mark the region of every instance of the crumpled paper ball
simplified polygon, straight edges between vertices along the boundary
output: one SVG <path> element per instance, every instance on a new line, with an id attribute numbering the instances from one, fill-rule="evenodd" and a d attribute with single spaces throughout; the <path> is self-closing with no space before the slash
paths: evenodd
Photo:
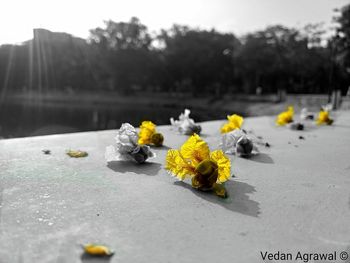
<path id="1" fill-rule="evenodd" d="M 312 120 L 316 117 L 314 117 L 314 113 L 310 112 L 309 112 L 307 108 L 303 108 L 301 111 L 300 115 L 300 119 L 303 120 Z"/>

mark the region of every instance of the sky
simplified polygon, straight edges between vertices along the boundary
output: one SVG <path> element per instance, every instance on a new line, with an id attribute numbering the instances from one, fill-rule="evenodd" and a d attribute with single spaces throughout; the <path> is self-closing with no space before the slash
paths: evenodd
<path id="1" fill-rule="evenodd" d="M 251 32 L 262 29 L 269 25 L 276 24 L 300 28 L 305 24 L 324 22 L 327 29 L 335 26 L 331 23 L 334 13 L 333 9 L 341 7 L 349 3 L 349 0 L 175 0 L 91 0 L 0 0 L 0 44 L 18 43 L 32 39 L 32 28 L 43 28 L 57 32 L 65 32 L 78 37 L 87 38 L 89 34 L 89 30 L 98 27 L 103 27 L 103 21 L 110 19 L 117 22 L 122 21 L 128 21 L 133 16 L 138 17 L 150 30 L 156 32 L 161 28 L 168 29 L 175 23 L 203 29 L 210 29 L 214 28 L 221 32 L 230 32 L 239 36 Z"/>

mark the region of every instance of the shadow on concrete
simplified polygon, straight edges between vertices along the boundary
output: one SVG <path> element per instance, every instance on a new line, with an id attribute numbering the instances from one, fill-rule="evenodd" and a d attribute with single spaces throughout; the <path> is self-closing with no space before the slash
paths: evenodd
<path id="1" fill-rule="evenodd" d="M 112 256 L 108 256 L 100 257 L 92 256 L 85 253 L 83 253 L 81 257 L 81 259 L 82 263 L 107 263 L 111 261 Z"/>
<path id="2" fill-rule="evenodd" d="M 184 187 L 192 191 L 196 195 L 210 202 L 215 203 L 231 211 L 240 213 L 245 215 L 254 217 L 258 217 L 260 213 L 259 203 L 253 200 L 247 195 L 255 192 L 255 187 L 243 182 L 235 181 L 228 181 L 225 183 L 225 187 L 228 193 L 228 199 L 223 199 L 217 196 L 212 192 L 203 192 L 192 188 L 191 185 L 181 181 L 177 181 L 173 184 Z"/>
<path id="3" fill-rule="evenodd" d="M 273 160 L 268 154 L 264 153 L 257 153 L 259 154 L 255 154 L 247 157 L 241 157 L 252 161 L 253 161 L 261 163 L 272 164 L 275 162 Z"/>
<path id="4" fill-rule="evenodd" d="M 167 150 L 171 149 L 171 147 L 164 145 L 160 146 L 161 147 L 157 146 L 150 146 L 152 149 L 157 150 Z"/>
<path id="5" fill-rule="evenodd" d="M 138 164 L 132 161 L 128 162 L 129 161 L 110 161 L 112 162 L 108 162 L 107 167 L 116 172 L 124 173 L 131 172 L 138 174 L 145 174 L 151 176 L 156 175 L 159 171 L 161 167 L 161 164 L 157 163 L 150 162 L 146 162 L 142 164 Z"/>

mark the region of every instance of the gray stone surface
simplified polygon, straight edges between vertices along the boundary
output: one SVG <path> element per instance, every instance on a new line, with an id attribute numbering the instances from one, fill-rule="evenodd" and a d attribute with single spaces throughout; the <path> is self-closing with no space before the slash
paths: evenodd
<path id="1" fill-rule="evenodd" d="M 275 128 L 273 117 L 247 118 L 244 124 L 245 130 L 251 130 L 271 144 L 271 148 L 260 147 L 261 154 L 250 159 L 231 156 L 234 177 L 226 184 L 230 197 L 225 201 L 211 194 L 194 191 L 188 184 L 178 182 L 163 169 L 167 147 L 178 147 L 186 140 L 186 136 L 181 136 L 170 130 L 169 126 L 163 126 L 158 129 L 165 134 L 165 148 L 154 149 L 158 156 L 150 163 L 143 165 L 124 163 L 105 164 L 104 148 L 114 142 L 115 131 L 91 132 L 4 140 L 0 141 L 0 263 L 23 262 L 163 262 L 263 262 L 259 251 L 294 253 L 299 251 L 307 253 L 318 253 L 350 251 L 350 112 L 338 112 L 334 126 L 318 127 L 309 124 L 306 131 L 292 131 L 285 128 Z M 108 260 L 92 261 L 81 257 L 82 251 L 79 244 L 94 242 L 106 244 L 115 250 L 115 255 Z M 203 137 L 214 150 L 220 142 L 219 126 L 225 121 L 203 122 Z M 81 149 L 89 152 L 88 158 L 74 159 L 64 154 L 67 149 Z M 51 155 L 42 154 L 42 149 L 51 149 Z M 299 140 L 301 134 L 306 140 Z"/>

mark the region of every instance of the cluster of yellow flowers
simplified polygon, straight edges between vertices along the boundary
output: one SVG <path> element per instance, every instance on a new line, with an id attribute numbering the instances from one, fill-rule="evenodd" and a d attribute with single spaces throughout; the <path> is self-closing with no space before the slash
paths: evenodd
<path id="1" fill-rule="evenodd" d="M 220 150 L 210 152 L 209 148 L 206 142 L 201 139 L 197 134 L 194 134 L 183 144 L 179 150 L 175 149 L 169 150 L 166 157 L 166 169 L 179 179 L 183 180 L 187 177 L 191 178 L 193 188 L 204 191 L 210 190 L 214 190 L 217 195 L 221 197 L 227 197 L 226 191 L 222 184 L 228 180 L 230 176 L 230 170 L 231 166 L 230 159 Z"/>
<path id="2" fill-rule="evenodd" d="M 166 156 L 166 169 L 174 176 L 180 180 L 191 179 L 191 184 L 193 188 L 203 191 L 214 191 L 217 196 L 225 199 L 228 195 L 223 183 L 229 180 L 231 173 L 231 161 L 222 150 L 210 151 L 208 144 L 195 133 L 178 149 L 169 149 Z M 141 148 L 136 143 L 144 147 L 150 147 L 145 145 L 163 146 L 164 136 L 156 131 L 156 125 L 150 121 L 142 121 L 137 140 L 136 131 L 129 123 L 123 125 L 125 131 L 118 138 L 120 148 L 128 152 L 129 147 Z M 227 115 L 228 122 L 223 125 L 220 130 L 226 140 L 226 146 L 229 148 L 235 146 L 237 153 L 250 154 L 253 148 L 253 143 L 246 135 L 245 131 L 240 130 L 244 120 L 243 117 L 236 114 Z M 96 244 L 88 244 L 83 247 L 85 254 L 96 256 L 112 256 L 114 252 L 105 246 Z M 293 124 L 294 108 L 290 105 L 286 110 L 277 116 L 276 123 L 279 127 L 290 123 Z M 320 110 L 316 124 L 324 124 L 331 125 L 334 121 L 330 118 L 328 110 Z M 83 157 L 87 156 L 87 152 L 77 151 L 70 151 L 66 153 L 72 157 Z M 143 153 L 146 157 L 138 163 L 144 162 L 148 158 L 154 155 Z M 189 112 L 188 109 L 185 117 L 188 117 Z M 133 149 L 131 154 L 136 154 Z M 191 125 L 195 124 L 192 120 Z M 225 142 L 223 148 L 225 151 Z"/>
<path id="3" fill-rule="evenodd" d="M 293 120 L 294 114 L 294 110 L 293 106 L 289 106 L 287 110 L 281 113 L 277 116 L 276 123 L 279 126 L 283 126 L 287 124 L 291 123 L 295 120 Z M 316 121 L 316 124 L 320 125 L 325 124 L 330 125 L 333 123 L 333 119 L 331 119 L 329 115 L 329 111 L 325 110 L 322 109 L 319 113 L 318 117 Z"/>
<path id="4" fill-rule="evenodd" d="M 193 188 L 204 191 L 213 190 L 219 197 L 226 197 L 227 193 L 223 185 L 230 177 L 231 164 L 230 159 L 226 156 L 222 150 L 216 150 L 211 153 L 206 142 L 201 139 L 197 134 L 193 134 L 179 149 L 171 149 L 167 152 L 166 161 L 166 169 L 180 180 L 191 179 L 191 183 Z M 164 138 L 163 135 L 156 131 L 156 125 L 150 121 L 143 121 L 140 128 L 138 144 L 143 145 L 147 145 L 162 146 Z M 243 117 L 236 114 L 226 116 L 228 121 L 221 128 L 221 133 L 225 134 L 240 129 L 244 121 Z M 294 108 L 290 105 L 287 110 L 277 115 L 276 123 L 279 127 L 293 122 L 294 112 Z M 330 124 L 334 121 L 329 118 L 329 111 L 321 111 L 317 120 L 317 124 Z"/>
<path id="5" fill-rule="evenodd" d="M 231 116 L 229 115 L 227 116 L 228 122 L 221 127 L 221 133 L 227 133 L 240 128 L 242 126 L 243 122 L 244 121 L 242 116 L 235 114 L 231 115 Z"/>

